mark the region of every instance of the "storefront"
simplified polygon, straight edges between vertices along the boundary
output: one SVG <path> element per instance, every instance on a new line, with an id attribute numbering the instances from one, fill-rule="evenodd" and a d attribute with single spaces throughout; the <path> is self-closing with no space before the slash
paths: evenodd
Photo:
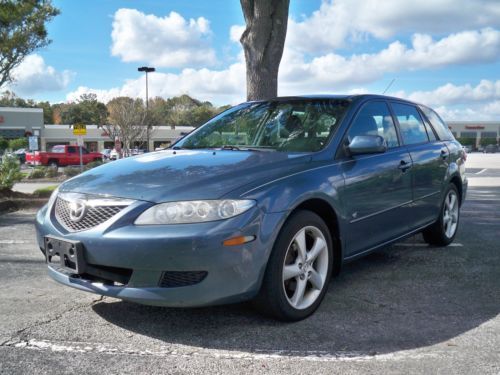
<path id="1" fill-rule="evenodd" d="M 458 139 L 465 145 L 471 145 L 474 149 L 483 147 L 489 144 L 498 144 L 500 137 L 500 121 L 449 121 L 447 123 L 454 136 Z"/>
<path id="2" fill-rule="evenodd" d="M 22 108 L 0 107 L 0 137 L 7 139 L 13 139 L 32 136 L 38 137 L 38 143 L 40 150 L 47 151 L 56 145 L 61 145 L 76 144 L 77 140 L 73 133 L 72 125 L 43 125 L 43 110 L 39 108 Z M 177 127 L 173 129 L 169 126 L 159 126 L 152 128 L 149 140 L 149 149 L 154 150 L 155 148 L 167 146 L 171 144 L 177 139 L 193 130 L 193 127 Z M 90 151 L 101 151 L 107 148 L 112 149 L 115 143 L 102 127 L 94 125 L 87 125 L 87 134 L 84 138 L 85 147 Z M 134 141 L 134 147 L 146 149 L 148 145 L 146 139 Z"/>

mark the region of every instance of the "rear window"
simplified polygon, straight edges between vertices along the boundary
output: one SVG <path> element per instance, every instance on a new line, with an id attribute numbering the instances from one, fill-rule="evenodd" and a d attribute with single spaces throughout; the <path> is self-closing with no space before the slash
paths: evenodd
<path id="1" fill-rule="evenodd" d="M 453 135 L 443 120 L 439 116 L 436 112 L 429 108 L 424 106 L 420 106 L 420 108 L 424 114 L 430 122 L 437 134 L 440 140 L 452 140 L 454 139 Z"/>
<path id="2" fill-rule="evenodd" d="M 65 150 L 64 146 L 55 146 L 52 148 L 52 152 L 55 153 L 64 153 L 64 148 Z"/>

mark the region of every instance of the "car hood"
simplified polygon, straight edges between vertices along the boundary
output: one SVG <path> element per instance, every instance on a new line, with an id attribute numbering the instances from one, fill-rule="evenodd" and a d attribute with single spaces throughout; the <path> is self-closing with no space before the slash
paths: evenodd
<path id="1" fill-rule="evenodd" d="M 71 179 L 61 185 L 60 191 L 69 191 L 90 194 L 104 195 L 155 202 L 154 203 L 180 200 L 217 199 L 238 188 L 248 185 L 257 186 L 261 183 L 292 173 L 310 160 L 309 156 L 302 154 L 291 154 L 280 152 L 224 150 L 166 150 L 115 161 L 93 169 Z"/>

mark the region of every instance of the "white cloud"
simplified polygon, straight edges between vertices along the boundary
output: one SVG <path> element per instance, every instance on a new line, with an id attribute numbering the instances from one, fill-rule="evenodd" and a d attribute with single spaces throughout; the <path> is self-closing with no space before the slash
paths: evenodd
<path id="1" fill-rule="evenodd" d="M 58 91 L 66 88 L 73 77 L 74 73 L 67 70 L 60 72 L 51 66 L 47 65 L 44 60 L 40 55 L 34 54 L 26 57 L 21 64 L 12 71 L 12 77 L 14 81 L 7 88 L 17 93 L 15 94 L 29 96 L 40 92 L 49 91 Z"/>
<path id="2" fill-rule="evenodd" d="M 120 9 L 114 14 L 111 53 L 126 62 L 145 62 L 160 67 L 208 66 L 214 64 L 216 60 L 214 51 L 210 45 L 210 38 L 211 32 L 209 22 L 206 18 L 202 17 L 187 20 L 174 11 L 167 16 L 161 18 L 151 14 L 147 15 L 135 9 Z"/>
<path id="3" fill-rule="evenodd" d="M 433 90 L 425 91 L 416 91 L 409 94 L 408 95 L 403 92 L 396 93 L 397 96 L 404 97 L 414 101 L 432 106 L 456 105 L 463 104 L 468 105 L 478 103 L 482 103 L 494 100 L 500 100 L 500 80 L 494 81 L 486 80 L 482 80 L 475 87 L 470 84 L 456 85 L 450 83 L 440 86 Z"/>
<path id="4" fill-rule="evenodd" d="M 150 97 L 160 96 L 164 98 L 186 94 L 201 100 L 208 101 L 218 104 L 237 103 L 245 100 L 245 68 L 242 62 L 231 64 L 227 69 L 218 71 L 206 69 L 184 69 L 180 74 L 166 73 L 153 73 L 149 75 L 149 93 Z M 118 96 L 145 97 L 145 78 L 142 77 L 134 80 L 128 80 L 121 88 L 114 88 L 107 90 L 98 90 L 85 87 L 80 87 L 67 95 L 67 100 L 73 101 L 80 97 L 81 94 L 88 93 L 95 93 L 101 101 L 107 102 L 113 98 Z"/>
<path id="5" fill-rule="evenodd" d="M 430 35 L 415 34 L 412 39 L 411 48 L 396 40 L 386 48 L 378 52 L 370 54 L 360 54 L 347 57 L 333 53 L 329 53 L 306 61 L 304 54 L 292 48 L 286 48 L 280 68 L 280 84 L 283 89 L 299 92 L 318 92 L 318 90 L 339 91 L 356 85 L 373 82 L 382 77 L 387 73 L 425 69 L 432 69 L 452 65 L 491 62 L 498 60 L 500 56 L 500 31 L 489 28 L 479 31 L 466 31 L 450 35 L 434 42 Z"/>
<path id="6" fill-rule="evenodd" d="M 445 34 L 470 29 L 500 26 L 500 2 L 488 0 L 462 0 L 458 2 L 454 0 L 421 0 L 412 2 L 397 0 L 324 0 L 319 10 L 315 11 L 312 15 L 301 20 L 290 19 L 289 30 L 287 38 L 294 47 L 302 52 L 323 53 L 344 46 L 349 42 L 354 42 L 371 37 L 386 39 L 397 34 L 428 33 L 438 33 Z"/>

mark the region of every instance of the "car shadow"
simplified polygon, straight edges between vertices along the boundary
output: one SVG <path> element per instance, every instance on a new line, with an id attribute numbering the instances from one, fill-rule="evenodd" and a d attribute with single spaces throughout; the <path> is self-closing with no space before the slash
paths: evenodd
<path id="1" fill-rule="evenodd" d="M 332 280 L 327 294 L 320 308 L 308 319 L 294 323 L 283 323 L 264 317 L 250 307 L 249 303 L 226 306 L 191 309 L 179 309 L 143 306 L 131 303 L 105 300 L 92 306 L 95 312 L 109 322 L 124 329 L 159 340 L 166 344 L 179 344 L 205 348 L 251 352 L 288 353 L 300 355 L 313 352 L 338 355 L 344 353 L 366 354 L 385 353 L 426 346 L 449 340 L 474 328 L 494 317 L 500 312 L 500 284 L 497 267 L 500 256 L 486 240 L 479 246 L 459 246 L 436 248 L 426 246 L 419 235 L 406 241 L 346 265 L 341 275 Z M 456 243 L 478 236 L 472 226 L 463 225 Z"/>

